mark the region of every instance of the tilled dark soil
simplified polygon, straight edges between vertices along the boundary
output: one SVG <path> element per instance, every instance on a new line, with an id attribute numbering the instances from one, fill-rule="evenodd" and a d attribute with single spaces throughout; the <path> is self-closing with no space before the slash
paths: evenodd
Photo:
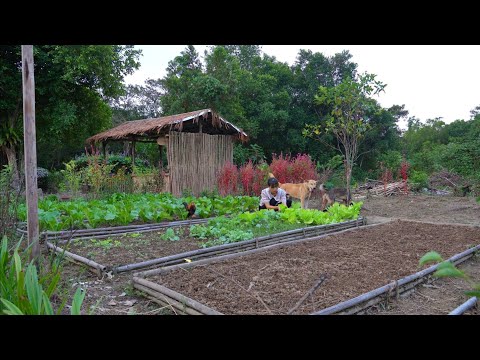
<path id="1" fill-rule="evenodd" d="M 407 297 L 401 297 L 397 300 L 393 299 L 387 304 L 381 304 L 369 309 L 367 314 L 376 315 L 446 315 L 469 299 L 470 297 L 465 294 L 465 291 L 473 290 L 470 282 L 462 278 L 440 278 L 429 284 L 424 284 L 418 287 L 416 291 L 412 293 Z M 478 256 L 457 267 L 465 272 L 474 283 L 480 283 L 480 259 Z M 479 311 L 480 307 L 477 299 L 477 306 L 464 313 L 471 315 L 475 314 L 480 315 Z"/>
<path id="2" fill-rule="evenodd" d="M 400 196 L 387 197 L 379 196 L 372 196 L 364 200 L 364 204 L 361 211 L 361 216 L 379 216 L 391 218 L 399 218 L 440 223 L 455 223 L 480 225 L 480 204 L 476 203 L 474 198 L 470 197 L 437 196 L 421 195 Z"/>
<path id="3" fill-rule="evenodd" d="M 288 245 L 263 252 L 192 268 L 176 270 L 170 273 L 153 277 L 148 279 L 181 293 L 225 314 L 286 314 L 324 273 L 328 279 L 294 313 L 303 314 L 314 312 L 354 297 L 421 270 L 418 266 L 419 259 L 428 251 L 435 250 L 447 258 L 480 243 L 480 228 L 470 228 L 459 226 L 425 224 L 397 220 L 387 224 L 351 231 L 317 240 Z"/>
<path id="4" fill-rule="evenodd" d="M 87 258 L 105 266 L 109 267 L 125 265 L 163 257 L 188 251 L 200 249 L 202 241 L 196 239 L 189 236 L 189 227 L 182 227 L 182 235 L 180 240 L 165 240 L 161 238 L 165 230 L 125 235 L 112 237 L 106 243 L 105 240 L 83 240 L 75 242 L 71 242 L 66 249 L 71 252 Z M 102 241 L 107 245 L 100 245 Z"/>

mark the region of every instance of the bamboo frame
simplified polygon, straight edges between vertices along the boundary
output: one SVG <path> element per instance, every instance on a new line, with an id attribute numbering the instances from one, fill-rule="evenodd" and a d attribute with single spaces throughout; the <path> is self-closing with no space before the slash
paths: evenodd
<path id="1" fill-rule="evenodd" d="M 478 299 L 476 298 L 478 297 L 472 297 L 455 309 L 448 314 L 449 315 L 461 315 L 468 310 L 472 308 L 476 305 Z"/>
<path id="2" fill-rule="evenodd" d="M 164 257 L 127 265 L 119 266 L 113 269 L 113 273 L 117 273 L 151 267 L 155 265 L 164 267 L 179 264 L 184 264 L 185 259 L 198 261 L 200 259 L 210 258 L 222 255 L 248 251 L 276 244 L 301 240 L 309 237 L 327 234 L 345 229 L 362 226 L 365 222 L 364 218 L 360 217 L 358 219 L 340 223 L 323 225 L 307 228 L 303 228 L 260 237 L 253 239 L 234 243 L 215 246 L 203 249 L 189 251 Z"/>
<path id="3" fill-rule="evenodd" d="M 359 313 L 363 310 L 389 298 L 392 291 L 396 291 L 397 297 L 401 294 L 405 295 L 413 290 L 418 285 L 425 282 L 428 282 L 431 276 L 436 270 L 439 264 L 436 264 L 426 269 L 393 282 L 376 289 L 335 305 L 310 314 L 313 315 L 346 314 L 346 315 Z M 474 247 L 453 256 L 447 260 L 452 262 L 454 264 L 458 264 L 467 260 L 473 256 L 475 252 L 480 250 L 480 244 Z"/>
<path id="4" fill-rule="evenodd" d="M 103 274 L 107 271 L 107 267 L 104 265 L 94 262 L 94 261 L 78 255 L 67 251 L 59 247 L 58 246 L 47 241 L 46 243 L 47 247 L 52 250 L 56 253 L 63 255 L 65 255 L 67 259 L 73 262 L 86 267 L 93 272 L 98 275 L 99 278 L 102 278 Z"/>
<path id="5" fill-rule="evenodd" d="M 382 301 L 388 300 L 394 293 L 397 298 L 401 295 L 405 295 L 411 292 L 418 285 L 428 281 L 436 270 L 439 264 L 437 264 L 421 271 L 390 283 L 381 287 L 325 309 L 311 313 L 310 315 L 345 314 L 358 314 L 370 307 Z M 185 270 L 192 267 L 201 266 L 224 260 L 247 255 L 291 244 L 297 240 L 283 242 L 278 242 L 272 245 L 245 251 L 218 256 L 193 262 L 168 266 L 157 269 L 134 273 L 132 281 L 135 287 L 141 290 L 137 285 L 141 284 L 144 288 L 157 290 L 156 296 L 165 296 L 163 290 L 156 286 L 162 286 L 146 279 L 146 278 L 157 275 L 165 274 L 171 271 L 181 268 Z M 447 260 L 455 264 L 461 263 L 469 259 L 478 251 L 480 251 L 480 245 L 478 245 L 454 256 Z M 328 236 L 328 234 L 304 239 L 299 242 L 306 241 L 313 241 Z M 362 226 L 359 230 L 377 226 L 385 225 L 385 223 L 379 223 L 375 224 Z M 335 235 L 349 231 L 356 230 L 356 227 L 335 232 Z M 155 296 L 150 290 L 150 295 Z M 366 222 L 362 219 L 362 223 Z"/>
<path id="6" fill-rule="evenodd" d="M 270 246 L 274 244 L 303 240 L 309 236 L 317 236 L 320 234 L 326 234 L 345 229 L 362 226 L 366 223 L 365 218 L 359 217 L 358 219 L 340 223 L 322 225 L 305 228 L 297 229 L 240 242 L 215 246 L 209 248 L 190 251 L 136 263 L 118 266 L 111 268 L 107 266 L 98 264 L 93 261 L 76 254 L 66 251 L 47 241 L 47 247 L 51 249 L 59 249 L 70 259 L 92 267 L 98 270 L 99 274 L 107 272 L 118 273 L 145 268 L 153 266 L 168 266 L 184 263 L 185 259 L 195 260 L 213 257 L 225 254 L 231 254 Z M 102 235 L 91 235 L 85 236 L 89 229 L 82 232 L 83 237 L 76 237 L 70 232 L 63 233 L 62 238 L 56 238 L 56 244 L 63 244 L 73 241 L 80 241 L 94 238 L 99 239 L 131 233 L 154 231 L 167 227 L 171 227 L 173 223 L 177 226 L 206 222 L 212 218 L 198 219 L 179 221 L 163 224 L 159 223 L 152 227 L 138 229 L 138 225 L 133 225 L 134 230 L 128 230 L 129 226 L 125 226 L 117 232 L 103 232 Z M 46 232 L 41 235 L 49 238 L 57 234 L 54 232 Z M 105 231 L 106 227 L 101 230 Z"/>

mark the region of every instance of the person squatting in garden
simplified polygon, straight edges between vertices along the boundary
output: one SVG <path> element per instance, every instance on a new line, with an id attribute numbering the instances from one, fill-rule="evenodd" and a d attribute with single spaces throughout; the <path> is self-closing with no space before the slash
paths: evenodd
<path id="1" fill-rule="evenodd" d="M 260 198 L 259 210 L 266 209 L 272 209 L 278 212 L 279 208 L 278 205 L 282 203 L 288 207 L 291 207 L 292 201 L 289 197 L 287 193 L 283 189 L 279 188 L 279 182 L 276 178 L 270 177 L 267 182 L 268 187 L 262 190 Z"/>

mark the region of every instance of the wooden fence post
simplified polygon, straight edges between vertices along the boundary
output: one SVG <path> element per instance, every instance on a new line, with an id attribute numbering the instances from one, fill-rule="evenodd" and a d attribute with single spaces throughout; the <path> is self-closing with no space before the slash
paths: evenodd
<path id="1" fill-rule="evenodd" d="M 22 45 L 22 69 L 23 91 L 23 108 L 24 130 L 24 145 L 25 167 L 26 192 L 27 214 L 27 223 L 28 245 L 32 244 L 32 251 L 31 258 L 38 262 L 40 254 L 38 213 L 37 171 L 36 137 L 35 118 L 35 96 L 34 73 L 33 45 Z"/>

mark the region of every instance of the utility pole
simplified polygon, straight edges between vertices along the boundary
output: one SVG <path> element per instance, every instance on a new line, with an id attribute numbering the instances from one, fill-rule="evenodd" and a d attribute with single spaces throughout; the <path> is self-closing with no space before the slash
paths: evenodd
<path id="1" fill-rule="evenodd" d="M 38 262 L 40 254 L 38 213 L 37 171 L 36 139 L 35 116 L 35 96 L 34 73 L 33 45 L 22 45 L 22 70 L 23 92 L 23 108 L 24 130 L 24 145 L 26 192 L 27 214 L 27 223 L 28 245 L 32 245 L 32 249 L 31 258 Z"/>

